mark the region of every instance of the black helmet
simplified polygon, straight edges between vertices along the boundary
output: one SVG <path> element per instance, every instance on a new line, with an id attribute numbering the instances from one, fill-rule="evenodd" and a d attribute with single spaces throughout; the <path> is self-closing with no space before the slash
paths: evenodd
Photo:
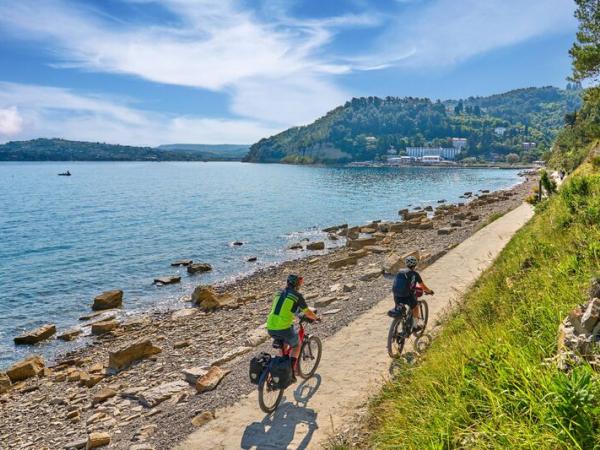
<path id="1" fill-rule="evenodd" d="M 300 286 L 304 278 L 300 276 L 295 274 L 290 274 L 287 278 L 287 286 L 291 288 L 296 289 Z"/>

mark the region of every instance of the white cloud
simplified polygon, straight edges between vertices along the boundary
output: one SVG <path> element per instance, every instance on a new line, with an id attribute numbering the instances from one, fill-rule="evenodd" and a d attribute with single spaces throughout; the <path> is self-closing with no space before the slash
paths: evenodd
<path id="1" fill-rule="evenodd" d="M 10 136 L 15 135 L 21 132 L 23 124 L 23 119 L 15 106 L 4 108 L 5 109 L 0 108 L 0 135 Z"/>
<path id="2" fill-rule="evenodd" d="M 492 50 L 517 44 L 545 34 L 575 29 L 574 6 L 572 0 L 462 0 L 458 2 L 454 0 L 436 0 L 419 9 L 395 18 L 392 25 L 378 42 L 379 50 L 370 58 L 375 61 L 382 61 L 421 68 L 452 65 L 472 57 Z"/>
<path id="3" fill-rule="evenodd" d="M 168 143 L 237 143 L 242 144 L 253 143 L 261 138 L 280 132 L 281 128 L 251 120 L 220 118 L 205 118 L 193 116 L 177 116 L 140 110 L 127 104 L 92 94 L 82 94 L 59 88 L 0 82 L 0 134 L 11 134 L 10 139 L 28 139 L 38 137 L 59 137 L 68 139 L 151 146 Z M 3 120 L 6 111 L 10 113 L 8 117 L 18 116 L 12 122 Z M 8 127 L 13 124 L 12 128 L 7 128 L 11 133 L 4 132 L 4 126 Z M 16 105 L 5 109 L 6 104 Z"/>

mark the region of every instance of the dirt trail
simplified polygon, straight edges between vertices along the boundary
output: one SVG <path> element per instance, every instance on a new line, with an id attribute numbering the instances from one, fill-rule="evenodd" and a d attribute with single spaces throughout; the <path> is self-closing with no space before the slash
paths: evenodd
<path id="1" fill-rule="evenodd" d="M 231 407 L 216 412 L 217 418 L 189 436 L 177 449 L 304 449 L 317 448 L 334 432 L 352 419 L 355 409 L 380 387 L 389 374 L 390 360 L 386 351 L 386 341 L 389 322 L 386 312 L 392 305 L 392 298 L 385 298 L 346 328 L 324 341 L 322 361 L 317 374 L 314 378 L 287 390 L 284 399 L 276 412 L 268 417 L 258 407 L 256 390 Z M 430 324 L 434 324 L 444 309 L 462 294 L 492 262 L 517 230 L 523 226 L 534 214 L 530 205 L 523 204 L 478 232 L 421 272 L 425 281 L 437 294 L 433 297 L 427 297 L 430 308 Z"/>

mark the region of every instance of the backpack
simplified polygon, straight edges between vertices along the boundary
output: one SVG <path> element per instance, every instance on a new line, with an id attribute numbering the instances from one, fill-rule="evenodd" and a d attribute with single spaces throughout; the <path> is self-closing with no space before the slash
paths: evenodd
<path id="1" fill-rule="evenodd" d="M 401 298 L 405 298 L 410 297 L 414 295 L 415 283 L 414 276 L 410 276 L 411 273 L 412 272 L 406 269 L 402 269 L 396 276 L 393 285 L 392 290 L 394 297 Z"/>
<path id="2" fill-rule="evenodd" d="M 292 374 L 291 359 L 287 356 L 278 356 L 271 359 L 270 368 L 270 372 L 272 377 L 273 387 L 277 389 L 284 389 L 288 387 L 291 383 Z"/>
<path id="3" fill-rule="evenodd" d="M 250 382 L 254 384 L 259 384 L 261 376 L 268 366 L 272 356 L 268 353 L 262 352 L 251 359 L 249 368 L 249 372 Z"/>

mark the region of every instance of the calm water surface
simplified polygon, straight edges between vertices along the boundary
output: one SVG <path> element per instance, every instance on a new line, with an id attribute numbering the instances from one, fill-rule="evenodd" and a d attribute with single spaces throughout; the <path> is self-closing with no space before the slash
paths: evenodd
<path id="1" fill-rule="evenodd" d="M 487 169 L 408 168 L 323 168 L 233 163 L 0 163 L 0 368 L 33 349 L 13 347 L 12 338 L 22 331 L 50 322 L 63 329 L 77 323 L 80 315 L 89 311 L 92 298 L 106 289 L 124 289 L 126 313 L 157 307 L 165 308 L 183 305 L 178 299 L 187 294 L 198 284 L 212 282 L 250 272 L 260 266 L 300 256 L 285 248 L 303 237 L 317 238 L 321 227 L 342 223 L 358 224 L 375 219 L 396 219 L 398 210 L 409 205 L 436 205 L 438 198 L 456 202 L 464 191 L 508 188 L 519 181 L 516 171 Z M 215 271 L 209 274 L 190 276 L 183 270 L 170 267 L 170 262 L 180 257 L 211 263 Z M 182 284 L 162 287 L 152 286 L 153 277 L 178 273 L 182 275 Z M 49 356 L 66 344 L 52 343 L 37 345 L 33 350 Z M 71 178 L 56 176 L 67 168 L 72 172 Z M 233 240 L 243 240 L 241 248 L 230 245 Z M 259 263 L 246 262 L 249 256 L 258 256 Z"/>

